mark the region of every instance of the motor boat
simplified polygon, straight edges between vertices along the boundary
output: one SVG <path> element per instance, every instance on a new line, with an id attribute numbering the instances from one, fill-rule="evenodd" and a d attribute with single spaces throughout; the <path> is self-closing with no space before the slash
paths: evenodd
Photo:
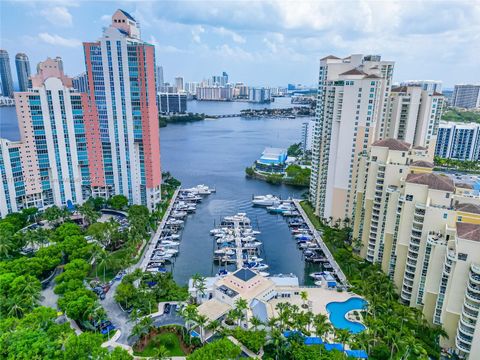
<path id="1" fill-rule="evenodd" d="M 270 273 L 262 271 L 259 271 L 258 274 L 264 277 L 269 277 L 270 275 Z"/>
<path id="2" fill-rule="evenodd" d="M 297 216 L 299 214 L 298 211 L 294 210 L 287 210 L 282 213 L 283 216 L 288 217 Z"/>
<path id="3" fill-rule="evenodd" d="M 255 196 L 252 200 L 252 204 L 256 206 L 272 206 L 278 204 L 279 204 L 280 200 L 279 198 L 273 195 L 269 194 L 267 195 Z"/>
<path id="4" fill-rule="evenodd" d="M 170 216 L 172 216 L 174 218 L 179 218 L 179 219 L 183 218 L 187 216 L 187 212 L 185 211 L 173 211 Z"/>
<path id="5" fill-rule="evenodd" d="M 177 240 L 181 237 L 180 236 L 179 234 L 170 234 L 172 235 L 168 235 L 160 238 L 160 240 Z"/>
<path id="6" fill-rule="evenodd" d="M 248 242 L 243 244 L 242 247 L 245 249 L 252 249 L 257 248 L 262 245 L 262 243 L 258 241 L 254 241 L 252 242 Z"/>
<path id="7" fill-rule="evenodd" d="M 312 272 L 314 273 L 310 273 L 310 277 L 312 277 L 314 279 L 322 279 L 322 278 L 324 274 L 324 272 Z"/>
<path id="8" fill-rule="evenodd" d="M 259 271 L 268 269 L 269 265 L 268 265 L 264 263 L 252 262 L 244 262 L 244 265 L 248 268 L 254 270 L 259 270 Z"/>
<path id="9" fill-rule="evenodd" d="M 294 209 L 295 208 L 291 205 L 287 203 L 281 203 L 280 205 L 268 206 L 267 209 L 270 213 L 281 214 L 286 211 L 290 211 Z"/>
<path id="10" fill-rule="evenodd" d="M 262 262 L 263 260 L 264 259 L 257 256 L 253 255 L 254 256 L 249 256 L 243 259 L 246 261 L 249 262 Z"/>
<path id="11" fill-rule="evenodd" d="M 223 234 L 229 229 L 227 228 L 217 228 L 210 230 L 210 234 L 213 235 L 219 234 Z"/>
<path id="12" fill-rule="evenodd" d="M 220 269 L 217 274 L 218 276 L 223 277 L 231 273 L 225 269 Z"/>
<path id="13" fill-rule="evenodd" d="M 235 250 L 234 250 L 230 248 L 222 248 L 214 251 L 214 254 L 217 255 L 225 255 L 230 256 L 235 255 Z"/>
<path id="14" fill-rule="evenodd" d="M 242 231 L 242 234 L 246 236 L 249 235 L 257 235 L 261 234 L 261 232 L 256 230 L 250 229 L 252 228 L 247 228 Z"/>
<path id="15" fill-rule="evenodd" d="M 316 243 L 309 241 L 305 241 L 307 242 L 299 243 L 299 248 L 301 249 L 305 249 L 315 247 L 318 245 Z"/>
<path id="16" fill-rule="evenodd" d="M 313 238 L 313 236 L 306 233 L 300 233 L 302 234 L 298 234 L 294 236 L 297 241 L 300 240 L 312 240 Z"/>
<path id="17" fill-rule="evenodd" d="M 243 242 L 251 242 L 256 240 L 256 238 L 252 236 L 244 236 L 246 237 L 242 237 L 241 240 Z"/>
<path id="18" fill-rule="evenodd" d="M 169 225 L 183 225 L 184 223 L 184 221 L 183 220 L 175 219 L 170 219 L 168 220 L 167 220 L 166 224 Z"/>
<path id="19" fill-rule="evenodd" d="M 165 241 L 161 241 L 157 244 L 160 245 L 162 247 L 170 248 L 173 247 L 177 247 L 181 244 L 178 242 L 167 240 L 163 240 Z"/>
<path id="20" fill-rule="evenodd" d="M 233 242 L 235 241 L 235 237 L 231 235 L 226 235 L 226 236 L 219 238 L 216 239 L 217 244 L 220 244 Z"/>
<path id="21" fill-rule="evenodd" d="M 192 188 L 186 189 L 184 190 L 187 192 L 200 195 L 209 195 L 217 190 L 213 188 L 210 188 L 207 186 L 203 184 L 201 184 Z"/>

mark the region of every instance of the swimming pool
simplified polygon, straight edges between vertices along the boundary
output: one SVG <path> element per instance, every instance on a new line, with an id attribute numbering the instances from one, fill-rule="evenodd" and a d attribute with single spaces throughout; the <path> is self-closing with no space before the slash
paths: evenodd
<path id="1" fill-rule="evenodd" d="M 340 329 L 348 329 L 352 333 L 358 333 L 366 329 L 364 325 L 358 322 L 347 320 L 346 315 L 349 311 L 356 310 L 362 310 L 367 306 L 367 302 L 363 299 L 358 297 L 353 297 L 343 302 L 331 302 L 327 304 L 326 308 L 329 314 L 329 318 L 334 327 Z"/>

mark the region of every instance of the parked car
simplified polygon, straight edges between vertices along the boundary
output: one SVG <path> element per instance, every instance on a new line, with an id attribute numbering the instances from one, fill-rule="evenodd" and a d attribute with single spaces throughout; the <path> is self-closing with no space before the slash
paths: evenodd
<path id="1" fill-rule="evenodd" d="M 171 309 L 171 305 L 168 303 L 167 302 L 164 306 L 164 314 L 169 314 Z"/>

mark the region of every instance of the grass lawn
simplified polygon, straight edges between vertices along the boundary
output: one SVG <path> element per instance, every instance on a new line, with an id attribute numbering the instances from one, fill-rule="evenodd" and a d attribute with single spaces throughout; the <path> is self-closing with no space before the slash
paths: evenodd
<path id="1" fill-rule="evenodd" d="M 316 229 L 321 229 L 321 223 L 318 217 L 315 215 L 313 207 L 312 207 L 308 201 L 301 201 L 300 204 L 310 220 Z"/>
<path id="2" fill-rule="evenodd" d="M 158 335 L 151 339 L 147 346 L 140 352 L 135 351 L 133 355 L 149 357 L 156 355 L 156 348 L 162 345 L 166 347 L 169 353 L 168 356 L 183 356 L 185 355 L 180 346 L 180 342 L 176 334 L 167 332 L 168 333 L 163 333 Z"/>
<path id="3" fill-rule="evenodd" d="M 110 254 L 108 263 L 106 265 L 102 264 L 99 266 L 97 271 L 94 264 L 88 278 L 94 278 L 97 273 L 99 279 L 103 281 L 104 273 L 104 267 L 105 269 L 105 280 L 108 281 L 114 278 L 119 271 L 125 267 L 125 259 L 131 259 L 131 250 L 127 247 L 115 251 Z"/>

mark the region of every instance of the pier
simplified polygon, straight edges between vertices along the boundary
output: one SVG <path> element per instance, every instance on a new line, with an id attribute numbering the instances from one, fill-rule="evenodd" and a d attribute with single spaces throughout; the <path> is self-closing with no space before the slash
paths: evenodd
<path id="1" fill-rule="evenodd" d="M 241 235 L 241 228 L 240 223 L 238 220 L 234 221 L 234 231 L 236 250 L 236 265 L 237 269 L 241 269 L 243 266 L 243 249 Z"/>
<path id="2" fill-rule="evenodd" d="M 345 275 L 331 253 L 318 232 L 313 225 L 307 215 L 303 209 L 300 204 L 300 200 L 293 200 L 293 202 L 303 219 L 306 224 L 307 224 L 309 229 L 314 236 L 314 239 L 325 255 L 337 276 L 342 284 L 348 286 L 348 281 Z"/>
<path id="3" fill-rule="evenodd" d="M 139 267 L 146 272 L 148 263 L 150 262 L 157 243 L 158 242 L 172 211 L 177 198 L 180 191 L 179 187 L 174 193 L 171 200 L 169 205 L 162 219 L 162 220 L 155 233 L 151 238 L 149 242 L 145 251 Z"/>

